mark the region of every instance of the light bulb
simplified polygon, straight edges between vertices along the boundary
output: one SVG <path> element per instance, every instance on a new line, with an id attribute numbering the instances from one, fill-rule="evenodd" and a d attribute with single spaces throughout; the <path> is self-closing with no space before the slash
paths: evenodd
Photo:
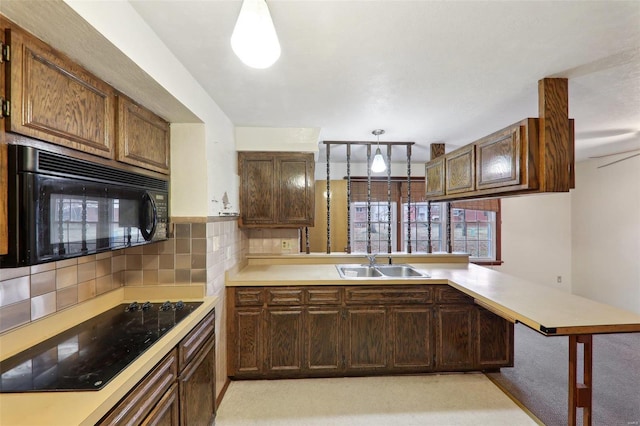
<path id="1" fill-rule="evenodd" d="M 386 164 L 382 155 L 379 146 L 376 150 L 371 167 L 371 171 L 374 172 L 382 172 L 386 170 Z"/>
<path id="2" fill-rule="evenodd" d="M 234 52 L 242 62 L 250 67 L 260 69 L 268 68 L 280 57 L 281 49 L 269 10 L 265 0 L 244 0 L 233 32 L 231 38 L 231 45 Z"/>

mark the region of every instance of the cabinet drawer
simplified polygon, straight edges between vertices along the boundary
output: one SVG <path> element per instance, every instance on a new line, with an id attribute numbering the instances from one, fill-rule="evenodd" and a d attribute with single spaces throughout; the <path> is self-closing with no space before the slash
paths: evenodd
<path id="1" fill-rule="evenodd" d="M 429 303 L 433 301 L 432 290 L 429 286 L 394 287 L 385 288 L 375 287 L 359 287 L 347 288 L 345 291 L 346 304 L 401 304 L 424 303 Z"/>
<path id="2" fill-rule="evenodd" d="M 136 425 L 140 424 L 162 398 L 177 378 L 177 359 L 176 350 L 174 349 L 149 373 L 147 377 L 140 382 L 114 409 L 97 424 L 101 425 Z"/>
<path id="3" fill-rule="evenodd" d="M 214 333 L 215 328 L 215 311 L 213 311 L 205 317 L 178 345 L 178 370 L 182 371 L 186 365 L 190 362 L 201 347 Z"/>
<path id="4" fill-rule="evenodd" d="M 447 286 L 438 286 L 436 289 L 436 303 L 467 303 L 472 304 L 474 303 L 473 298 L 451 287 Z"/>
<path id="5" fill-rule="evenodd" d="M 236 302 L 236 306 L 262 306 L 264 302 L 264 293 L 262 288 L 240 288 L 236 290 L 235 296 Z"/>
<path id="6" fill-rule="evenodd" d="M 274 289 L 267 289 L 267 305 L 301 305 L 303 301 L 303 292 L 302 288 L 278 288 Z"/>
<path id="7" fill-rule="evenodd" d="M 307 294 L 307 303 L 310 305 L 332 305 L 341 304 L 342 300 L 342 293 L 340 288 L 313 288 L 306 290 Z"/>

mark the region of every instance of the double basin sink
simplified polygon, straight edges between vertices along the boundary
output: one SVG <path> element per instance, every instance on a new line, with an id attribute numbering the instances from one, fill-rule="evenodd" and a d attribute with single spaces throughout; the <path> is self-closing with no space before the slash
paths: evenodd
<path id="1" fill-rule="evenodd" d="M 365 264 L 338 264 L 336 267 L 341 278 L 346 279 L 353 279 L 360 278 L 373 279 L 378 278 L 382 279 L 397 278 L 428 278 L 429 275 L 416 269 L 409 265 L 399 264 L 395 265 L 375 264 L 371 265 Z"/>

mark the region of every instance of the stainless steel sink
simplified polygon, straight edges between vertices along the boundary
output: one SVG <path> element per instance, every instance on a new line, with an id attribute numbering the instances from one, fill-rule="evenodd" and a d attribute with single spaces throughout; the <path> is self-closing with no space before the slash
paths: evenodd
<path id="1" fill-rule="evenodd" d="M 392 277 L 412 278 L 410 277 L 427 277 L 429 276 L 419 271 L 408 265 L 380 265 L 375 268 L 385 276 Z"/>
<path id="2" fill-rule="evenodd" d="M 402 264 L 396 265 L 390 265 L 374 264 L 373 266 L 362 264 L 340 264 L 336 266 L 341 278 L 346 279 L 369 278 L 388 278 L 422 278 L 429 277 L 429 275 L 417 270 L 411 266 Z"/>
<path id="3" fill-rule="evenodd" d="M 367 265 L 348 264 L 344 265 L 335 265 L 342 279 L 343 278 L 365 278 L 382 277 L 382 273 L 373 267 Z"/>

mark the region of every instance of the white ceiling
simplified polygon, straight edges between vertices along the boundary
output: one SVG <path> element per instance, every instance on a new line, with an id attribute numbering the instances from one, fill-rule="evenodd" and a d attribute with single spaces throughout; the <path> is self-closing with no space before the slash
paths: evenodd
<path id="1" fill-rule="evenodd" d="M 379 127 L 386 130 L 383 141 L 416 141 L 415 156 L 428 160 L 428 144 L 443 141 L 449 151 L 527 117 L 537 117 L 537 80 L 546 77 L 569 77 L 570 116 L 576 120 L 576 147 L 578 158 L 640 147 L 640 2 L 534 1 L 530 2 L 510 1 L 310 1 L 268 0 L 269 6 L 282 48 L 282 56 L 270 70 L 256 70 L 246 67 L 231 52 L 229 39 L 242 2 L 238 1 L 150 1 L 130 0 L 133 6 L 215 100 L 237 126 L 321 127 L 320 140 L 376 140 L 371 131 Z"/>
<path id="2" fill-rule="evenodd" d="M 447 152 L 527 117 L 537 117 L 537 81 L 545 77 L 565 77 L 569 79 L 569 114 L 576 122 L 576 151 L 578 159 L 640 147 L 640 1 L 339 1 L 267 0 L 282 47 L 282 56 L 271 69 L 255 70 L 244 66 L 231 51 L 229 39 L 241 5 L 241 0 L 129 0 L 135 9 L 237 126 L 286 127 L 320 127 L 320 140 L 375 141 L 371 131 L 379 127 L 387 131 L 380 141 L 415 141 L 413 153 L 415 160 L 428 160 L 429 143 L 446 143 Z M 45 32 L 40 36 L 53 43 L 57 38 L 55 31 Z M 167 102 L 157 101 L 159 110 L 169 111 Z M 23 20 L 29 22 L 33 13 L 24 13 Z M 184 117 L 179 108 L 175 114 L 177 119 Z"/>

